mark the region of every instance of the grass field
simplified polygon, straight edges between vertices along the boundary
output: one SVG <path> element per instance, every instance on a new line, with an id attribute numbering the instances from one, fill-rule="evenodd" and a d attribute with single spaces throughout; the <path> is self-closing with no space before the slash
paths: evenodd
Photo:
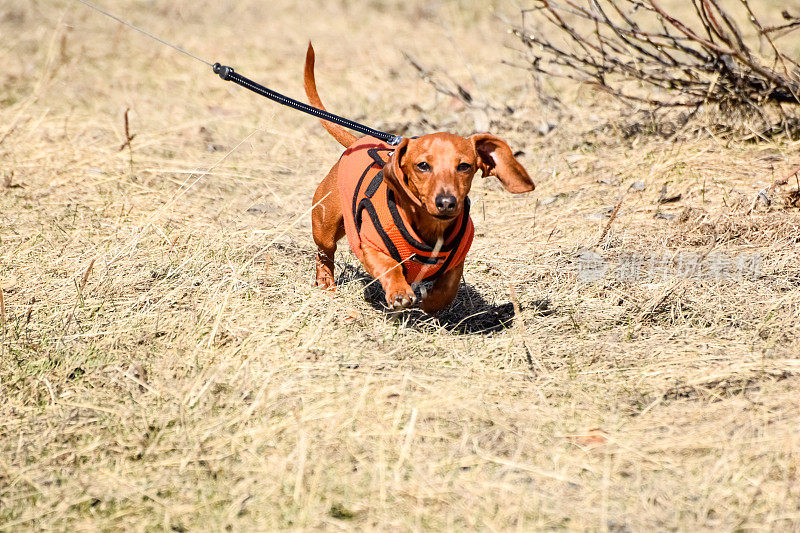
<path id="1" fill-rule="evenodd" d="M 783 198 L 799 187 L 795 180 L 766 192 L 773 204 L 753 200 L 800 162 L 800 143 L 781 137 L 756 143 L 717 135 L 696 123 L 696 134 L 660 137 L 629 108 L 585 87 L 545 80 L 565 103 L 560 111 L 541 103 L 529 72 L 501 63 L 525 61 L 497 14 L 518 17 L 514 3 L 449 0 L 299 2 L 104 0 L 101 5 L 155 33 L 289 95 L 302 96 L 302 63 L 309 38 L 316 44 L 319 91 L 331 110 L 379 127 L 414 135 L 444 129 L 465 135 L 487 128 L 510 141 L 538 185 L 535 193 L 513 198 L 492 181 L 476 178 L 472 197 L 476 236 L 457 303 L 436 320 L 413 311 L 394 317 L 381 308 L 379 293 L 343 242 L 337 260 L 341 286 L 335 296 L 313 289 L 313 245 L 308 212 L 314 188 L 341 152 L 316 121 L 217 79 L 208 68 L 95 13 L 73 0 L 0 0 L 0 335 L 0 530 L 127 530 L 422 529 L 678 531 L 800 530 L 800 213 Z M 468 109 L 423 82 L 401 52 L 463 84 L 476 100 L 515 112 Z M 125 110 L 129 108 L 131 149 L 123 148 Z"/>

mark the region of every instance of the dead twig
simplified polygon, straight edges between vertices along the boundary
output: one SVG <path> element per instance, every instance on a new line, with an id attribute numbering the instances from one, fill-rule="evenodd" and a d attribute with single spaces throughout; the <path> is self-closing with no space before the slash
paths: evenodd
<path id="1" fill-rule="evenodd" d="M 770 185 L 759 191 L 754 198 L 747 212 L 748 215 L 755 211 L 759 201 L 763 203 L 768 207 L 772 205 L 772 198 L 770 195 L 779 187 L 787 185 L 790 179 L 793 177 L 798 181 L 798 189 L 800 192 L 800 178 L 798 178 L 798 174 L 800 174 L 800 165 L 797 165 L 783 178 L 776 180 Z M 793 193 L 790 192 L 787 198 L 787 200 L 790 206 L 794 206 L 797 202 L 796 198 L 793 197 Z"/>
<path id="2" fill-rule="evenodd" d="M 130 135 L 129 122 L 129 114 L 130 108 L 126 108 L 124 115 L 124 123 L 125 141 L 120 147 L 118 151 L 121 152 L 127 147 L 129 150 L 129 159 L 130 171 L 132 174 L 133 168 L 132 141 L 136 136 L 137 134 Z"/>
<path id="3" fill-rule="evenodd" d="M 600 246 L 603 241 L 607 235 L 609 231 L 611 226 L 615 220 L 622 205 L 625 198 L 624 195 L 617 204 L 614 209 L 611 213 L 609 218 L 594 247 Z"/>
<path id="4" fill-rule="evenodd" d="M 508 113 L 514 111 L 507 107 L 501 107 L 495 106 L 487 102 L 475 99 L 472 94 L 459 83 L 448 76 L 437 73 L 430 69 L 424 66 L 417 60 L 406 52 L 402 53 L 407 62 L 415 69 L 422 80 L 429 84 L 439 93 L 453 98 L 462 103 L 465 107 L 469 108 Z M 446 77 L 450 83 L 444 83 L 440 78 Z"/>
<path id="5" fill-rule="evenodd" d="M 94 257 L 85 270 L 80 282 L 79 287 L 79 293 L 82 293 L 85 287 L 89 277 L 91 273 L 96 259 Z"/>
<path id="6" fill-rule="evenodd" d="M 3 355 L 5 350 L 5 341 L 6 319 L 6 312 L 4 296 L 3 288 L 0 285 L 0 346 L 2 346 L 2 350 L 0 350 L 0 355 Z"/>
<path id="7" fill-rule="evenodd" d="M 509 294 L 514 311 L 516 328 L 519 334 L 529 369 L 533 374 L 537 374 L 537 367 L 539 372 L 545 372 L 546 370 L 540 361 L 534 357 L 532 352 L 525 341 L 526 331 L 524 321 L 521 312 L 521 308 L 514 284 L 509 284 Z"/>

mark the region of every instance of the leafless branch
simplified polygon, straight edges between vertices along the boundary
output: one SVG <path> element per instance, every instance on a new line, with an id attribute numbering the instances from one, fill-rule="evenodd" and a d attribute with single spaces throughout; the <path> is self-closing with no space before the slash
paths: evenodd
<path id="1" fill-rule="evenodd" d="M 705 104 L 715 104 L 726 110 L 737 109 L 763 118 L 765 108 L 771 106 L 782 114 L 782 121 L 786 123 L 786 111 L 781 104 L 800 105 L 800 63 L 779 48 L 775 41 L 782 33 L 800 27 L 800 18 L 781 12 L 786 24 L 763 25 L 748 0 L 691 0 L 692 9 L 685 15 L 677 15 L 663 8 L 659 0 L 565 0 L 561 2 L 536 0 L 535 7 L 522 11 L 522 23 L 509 23 L 512 31 L 526 46 L 530 59 L 529 69 L 535 73 L 561 77 L 592 85 L 618 98 L 655 107 L 678 107 L 697 108 Z M 757 52 L 761 43 L 767 43 L 769 50 L 764 54 Z"/>
<path id="2" fill-rule="evenodd" d="M 437 73 L 424 66 L 416 59 L 407 53 L 403 52 L 404 57 L 409 64 L 415 69 L 422 80 L 429 84 L 439 93 L 453 98 L 461 102 L 465 107 L 477 109 L 505 112 L 513 111 L 507 107 L 498 107 L 484 101 L 474 98 L 472 94 L 459 83 L 445 74 Z M 443 77 L 447 78 L 447 82 L 442 81 Z"/>

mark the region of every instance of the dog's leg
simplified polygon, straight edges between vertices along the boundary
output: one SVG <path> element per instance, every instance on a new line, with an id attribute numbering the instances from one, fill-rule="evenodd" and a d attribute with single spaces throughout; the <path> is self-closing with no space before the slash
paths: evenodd
<path id="1" fill-rule="evenodd" d="M 363 262 L 369 274 L 380 282 L 385 292 L 388 306 L 391 310 L 410 308 L 417 300 L 413 290 L 404 277 L 402 266 L 388 255 L 363 240 L 361 246 L 364 260 Z"/>
<path id="2" fill-rule="evenodd" d="M 313 238 L 318 248 L 316 259 L 316 286 L 329 290 L 335 290 L 336 286 L 334 274 L 334 258 L 337 247 L 337 243 L 345 234 L 344 224 L 337 182 L 338 162 L 319 185 L 314 195 L 313 201 L 315 206 L 312 212 L 312 230 Z"/>
<path id="3" fill-rule="evenodd" d="M 457 295 L 463 271 L 463 263 L 461 263 L 438 278 L 431 289 L 422 301 L 420 306 L 425 313 L 432 314 L 442 310 L 450 305 Z"/>

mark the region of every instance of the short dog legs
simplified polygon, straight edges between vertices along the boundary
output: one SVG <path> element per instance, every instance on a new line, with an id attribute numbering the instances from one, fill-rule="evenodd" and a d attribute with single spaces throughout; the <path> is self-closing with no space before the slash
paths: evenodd
<path id="1" fill-rule="evenodd" d="M 402 266 L 389 256 L 366 242 L 362 242 L 363 262 L 369 274 L 380 282 L 385 292 L 387 304 L 391 310 L 406 309 L 415 304 L 417 300 L 413 290 L 404 277 Z"/>

